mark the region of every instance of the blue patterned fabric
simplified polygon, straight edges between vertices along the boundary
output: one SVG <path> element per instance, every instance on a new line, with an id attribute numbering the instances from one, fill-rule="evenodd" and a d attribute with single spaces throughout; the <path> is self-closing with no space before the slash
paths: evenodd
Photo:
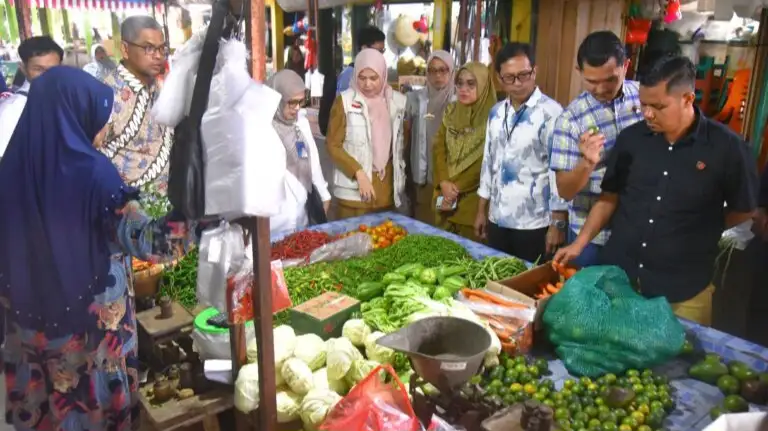
<path id="1" fill-rule="evenodd" d="M 499 226 L 507 229 L 532 230 L 549 226 L 551 211 L 566 210 L 567 204 L 554 193 L 550 183 L 549 152 L 554 121 L 562 111 L 560 104 L 536 89 L 526 103 L 516 112 L 508 99 L 498 103 L 492 109 L 489 116 L 478 196 L 489 201 L 489 220 Z"/>
<path id="2" fill-rule="evenodd" d="M 594 127 L 606 137 L 605 148 L 606 153 L 611 150 L 619 133 L 627 127 L 643 119 L 639 99 L 639 83 L 626 80 L 620 96 L 609 103 L 600 102 L 589 93 L 585 91 L 569 104 L 555 123 L 550 162 L 551 169 L 555 171 L 569 171 L 575 168 L 581 157 L 579 146 L 580 136 Z M 580 231 L 592 206 L 597 200 L 601 192 L 601 183 L 606 168 L 600 167 L 591 174 L 587 187 L 576 195 L 569 205 L 569 219 L 570 229 L 577 233 Z M 609 230 L 604 230 L 593 239 L 594 244 L 604 245 L 609 235 Z"/>

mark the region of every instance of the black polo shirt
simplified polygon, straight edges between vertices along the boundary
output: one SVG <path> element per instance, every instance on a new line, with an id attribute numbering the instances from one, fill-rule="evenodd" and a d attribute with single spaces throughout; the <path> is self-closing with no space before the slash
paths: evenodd
<path id="1" fill-rule="evenodd" d="M 672 146 L 661 134 L 652 132 L 643 120 L 623 130 L 607 158 L 602 191 L 618 194 L 618 204 L 611 221 L 611 235 L 601 254 L 600 263 L 621 266 L 647 297 L 665 296 L 671 304 L 692 299 L 712 282 L 715 260 L 719 252 L 718 243 L 725 228 L 725 203 L 730 211 L 749 212 L 755 209 L 758 191 L 758 180 L 756 164 L 745 141 L 723 125 L 697 113 L 697 119 L 689 134 Z"/>

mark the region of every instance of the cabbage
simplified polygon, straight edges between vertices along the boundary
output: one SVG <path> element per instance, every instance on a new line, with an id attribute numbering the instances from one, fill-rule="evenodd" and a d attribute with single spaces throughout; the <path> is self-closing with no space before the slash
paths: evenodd
<path id="1" fill-rule="evenodd" d="M 439 313 L 431 310 L 425 310 L 427 311 L 422 311 L 414 313 L 410 315 L 404 319 L 404 327 L 419 320 L 426 318 L 439 316 Z"/>
<path id="2" fill-rule="evenodd" d="M 385 334 L 382 332 L 377 331 L 368 336 L 365 341 L 365 349 L 367 358 L 381 364 L 392 364 L 394 360 L 395 351 L 389 348 L 380 345 L 375 342 Z"/>
<path id="3" fill-rule="evenodd" d="M 304 395 L 313 388 L 313 377 L 312 372 L 308 365 L 299 359 L 297 358 L 290 358 L 282 365 L 282 374 L 287 384 L 291 390 L 300 395 Z"/>
<path id="4" fill-rule="evenodd" d="M 301 397 L 293 392 L 284 390 L 278 391 L 276 396 L 277 418 L 278 423 L 285 423 L 293 421 L 299 418 L 299 412 L 301 400 Z"/>
<path id="5" fill-rule="evenodd" d="M 240 370 L 235 384 L 234 405 L 238 410 L 244 413 L 249 413 L 258 408 L 260 399 L 259 396 L 259 374 L 257 364 L 245 364 Z"/>
<path id="6" fill-rule="evenodd" d="M 330 379 L 327 375 L 327 368 L 321 368 L 313 373 L 314 389 L 328 389 L 340 395 L 345 395 L 348 389 L 345 380 L 334 380 Z"/>
<path id="7" fill-rule="evenodd" d="M 326 347 L 325 343 L 318 335 L 312 334 L 307 334 L 296 337 L 296 346 L 293 355 L 297 358 L 305 362 L 313 371 L 319 369 L 325 365 L 326 361 Z"/>
<path id="8" fill-rule="evenodd" d="M 373 361 L 364 359 L 361 359 L 354 361 L 350 369 L 345 378 L 346 382 L 349 384 L 350 388 L 361 381 L 373 371 L 379 364 Z"/>
<path id="9" fill-rule="evenodd" d="M 339 380 L 345 377 L 345 376 L 352 366 L 353 360 L 362 359 L 362 355 L 358 349 L 346 338 L 340 338 L 331 343 L 332 348 L 327 355 L 327 371 L 328 377 L 332 380 Z"/>
<path id="10" fill-rule="evenodd" d="M 290 326 L 282 325 L 273 329 L 275 364 L 281 364 L 293 355 L 296 344 L 296 336 L 294 331 Z M 248 362 L 253 363 L 257 362 L 257 345 L 255 339 L 247 344 L 247 356 Z"/>
<path id="11" fill-rule="evenodd" d="M 351 341 L 354 346 L 363 346 L 366 338 L 371 332 L 370 327 L 361 319 L 350 319 L 344 323 L 342 330 L 342 335 Z"/>
<path id="12" fill-rule="evenodd" d="M 317 430 L 333 407 L 341 400 L 341 396 L 329 390 L 321 389 L 313 389 L 306 395 L 301 404 L 300 409 L 300 416 L 304 425 L 304 429 L 308 431 L 313 431 Z"/>

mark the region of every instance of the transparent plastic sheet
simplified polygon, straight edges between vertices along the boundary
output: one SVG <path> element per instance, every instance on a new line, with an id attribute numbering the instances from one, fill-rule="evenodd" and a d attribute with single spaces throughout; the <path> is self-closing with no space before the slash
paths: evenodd
<path id="1" fill-rule="evenodd" d="M 355 257 L 363 257 L 370 253 L 373 249 L 371 238 L 368 234 L 362 233 L 354 233 L 354 234 L 344 237 L 320 247 L 315 250 L 305 259 L 291 259 L 282 261 L 284 268 L 307 265 L 322 262 L 327 262 L 337 260 L 343 260 Z"/>
<path id="2" fill-rule="evenodd" d="M 412 407 L 407 390 L 390 365 L 380 365 L 354 387 L 329 413 L 320 429 L 326 431 L 419 431 L 423 429 Z M 428 431 L 460 431 L 439 418 L 434 417 Z"/>
<path id="3" fill-rule="evenodd" d="M 253 270 L 253 264 L 252 260 L 245 260 L 243 265 L 231 272 L 227 279 L 227 293 L 231 302 L 231 312 L 229 317 L 231 322 L 235 324 L 242 324 L 253 319 L 255 314 L 253 308 L 252 295 L 254 283 Z M 292 306 L 292 302 L 289 295 L 281 261 L 277 260 L 271 262 L 271 269 L 272 311 L 276 313 Z"/>
<path id="4" fill-rule="evenodd" d="M 243 260 L 249 260 L 245 248 L 243 231 L 239 225 L 222 222 L 219 226 L 202 231 L 199 249 L 197 283 L 196 292 L 198 300 L 201 304 L 211 306 L 222 312 L 226 313 L 227 308 L 226 289 L 227 275 L 231 270 L 233 265 L 240 266 Z"/>
<path id="5" fill-rule="evenodd" d="M 479 301 L 468 297 L 461 290 L 457 296 L 457 300 L 466 306 L 488 324 L 500 341 L 502 350 L 511 355 L 527 354 L 533 346 L 533 323 L 535 319 L 536 309 L 520 303 L 523 308 L 506 307 L 502 305 Z M 498 298 L 502 301 L 517 303 L 514 300 L 484 289 L 483 294 Z"/>

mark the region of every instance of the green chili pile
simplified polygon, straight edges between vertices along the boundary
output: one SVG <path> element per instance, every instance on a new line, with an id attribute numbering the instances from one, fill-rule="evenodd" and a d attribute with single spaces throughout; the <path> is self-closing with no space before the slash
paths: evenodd
<path id="1" fill-rule="evenodd" d="M 194 248 L 177 262 L 172 268 L 168 268 L 164 273 L 159 292 L 159 296 L 167 296 L 179 303 L 188 309 L 194 308 L 197 304 L 196 292 L 197 280 L 198 254 L 198 249 Z"/>
<path id="2" fill-rule="evenodd" d="M 527 270 L 525 262 L 515 257 L 509 257 L 505 258 L 499 257 L 487 257 L 481 260 L 467 259 L 459 259 L 451 265 L 459 265 L 465 268 L 464 276 L 468 283 L 470 288 L 476 289 L 485 287 L 486 283 L 491 280 L 493 281 L 502 280 L 519 274 Z"/>

